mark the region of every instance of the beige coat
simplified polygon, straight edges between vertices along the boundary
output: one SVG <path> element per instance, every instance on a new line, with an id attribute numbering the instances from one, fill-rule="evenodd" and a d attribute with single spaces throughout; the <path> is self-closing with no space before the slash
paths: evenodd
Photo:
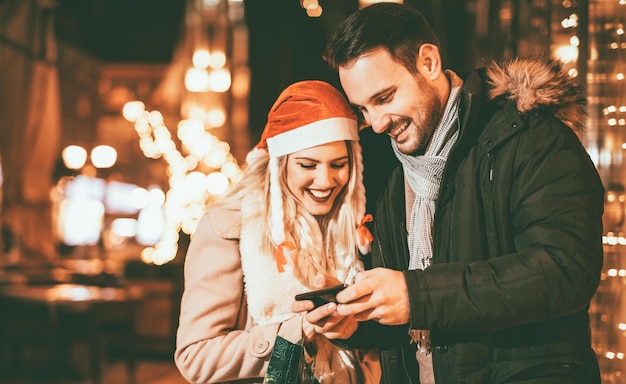
<path id="1" fill-rule="evenodd" d="M 201 218 L 188 250 L 185 263 L 185 288 L 182 298 L 180 319 L 174 360 L 182 375 L 191 383 L 211 383 L 232 382 L 247 383 L 262 382 L 277 333 L 291 342 L 300 341 L 302 332 L 302 315 L 296 315 L 281 324 L 261 326 L 254 322 L 247 309 L 239 245 L 241 213 L 238 207 L 216 207 Z"/>

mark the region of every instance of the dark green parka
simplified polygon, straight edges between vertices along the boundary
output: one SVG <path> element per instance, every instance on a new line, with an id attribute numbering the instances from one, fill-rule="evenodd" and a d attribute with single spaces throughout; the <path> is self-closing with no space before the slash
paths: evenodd
<path id="1" fill-rule="evenodd" d="M 526 383 L 569 384 L 592 384 L 600 382 L 596 358 L 591 346 L 588 307 L 599 283 L 603 259 L 602 241 L 603 187 L 595 167 L 580 141 L 576 127 L 582 123 L 584 105 L 570 80 L 552 63 L 516 60 L 502 66 L 492 65 L 485 71 L 476 71 L 465 76 L 460 109 L 460 136 L 448 159 L 438 199 L 433 230 L 433 264 L 425 270 L 407 271 L 409 253 L 406 240 L 406 214 L 403 173 L 400 167 L 392 173 L 387 187 L 378 200 L 374 216 L 372 265 L 404 271 L 410 299 L 410 325 L 388 327 L 372 322 L 364 323 L 348 342 L 355 346 L 380 346 L 384 384 L 419 383 L 419 375 L 414 346 L 409 343 L 408 328 L 431 330 L 435 376 L 438 384 Z"/>

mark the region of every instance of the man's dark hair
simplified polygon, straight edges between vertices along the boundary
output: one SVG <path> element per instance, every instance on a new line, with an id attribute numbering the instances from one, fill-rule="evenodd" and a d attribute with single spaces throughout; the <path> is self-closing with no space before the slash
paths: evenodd
<path id="1" fill-rule="evenodd" d="M 370 5 L 350 15 L 334 32 L 328 39 L 326 49 L 323 54 L 323 58 L 333 70 L 346 65 L 365 53 L 377 48 L 384 48 L 389 52 L 393 59 L 399 62 L 414 74 L 418 73 L 415 64 L 421 46 L 426 43 L 436 45 L 439 49 L 440 43 L 438 38 L 422 13 L 411 7 L 395 3 L 382 2 Z"/>

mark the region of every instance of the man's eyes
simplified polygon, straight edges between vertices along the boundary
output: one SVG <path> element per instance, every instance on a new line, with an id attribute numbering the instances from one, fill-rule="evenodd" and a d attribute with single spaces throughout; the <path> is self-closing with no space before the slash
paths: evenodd
<path id="1" fill-rule="evenodd" d="M 357 116 L 358 118 L 362 118 L 363 117 L 363 113 L 365 109 L 364 107 L 352 106 L 352 108 L 354 112 Z"/>
<path id="2" fill-rule="evenodd" d="M 380 105 L 388 103 L 392 101 L 394 93 L 390 93 L 385 95 L 380 96 L 373 100 L 375 105 Z M 367 111 L 366 107 L 353 105 L 352 108 L 355 113 L 359 119 L 363 119 L 364 115 Z"/>
<path id="3" fill-rule="evenodd" d="M 392 100 L 392 96 L 393 95 L 389 94 L 377 98 L 376 101 L 377 104 L 383 104 L 391 101 Z"/>

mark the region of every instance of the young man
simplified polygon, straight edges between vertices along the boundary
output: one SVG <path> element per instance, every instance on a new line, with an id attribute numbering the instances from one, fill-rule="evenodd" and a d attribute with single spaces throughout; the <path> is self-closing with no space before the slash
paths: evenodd
<path id="1" fill-rule="evenodd" d="M 384 383 L 480 384 L 485 383 L 600 383 L 599 370 L 591 343 L 588 308 L 599 282 L 603 259 L 602 222 L 604 191 L 599 175 L 578 137 L 583 123 L 584 100 L 569 77 L 553 62 L 515 60 L 462 75 L 443 68 L 438 39 L 422 15 L 408 6 L 380 2 L 360 10 L 343 22 L 329 40 L 324 59 L 338 71 L 341 84 L 352 105 L 361 113 L 363 123 L 379 134 L 387 134 L 401 166 L 392 174 L 374 213 L 373 269 L 359 273 L 355 283 L 337 295 L 338 305 L 329 304 L 309 312 L 305 318 L 330 339 L 355 347 L 380 347 Z M 313 309 L 301 303 L 291 306 L 296 311 Z"/>

